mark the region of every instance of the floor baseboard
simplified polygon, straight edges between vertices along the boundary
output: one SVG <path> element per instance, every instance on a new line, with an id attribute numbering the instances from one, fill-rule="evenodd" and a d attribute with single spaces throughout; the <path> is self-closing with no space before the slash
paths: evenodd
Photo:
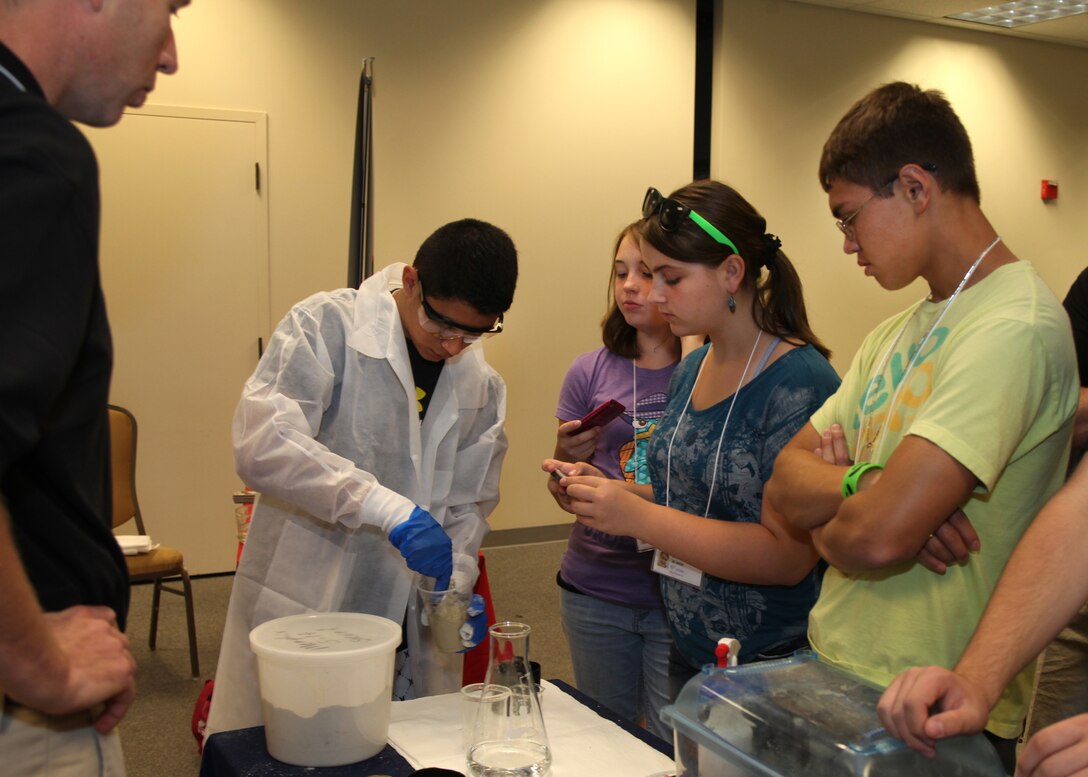
<path id="1" fill-rule="evenodd" d="M 559 524 L 492 531 L 486 536 L 482 545 L 484 549 L 488 548 L 535 544 L 545 542 L 564 541 L 568 538 L 572 523 Z"/>

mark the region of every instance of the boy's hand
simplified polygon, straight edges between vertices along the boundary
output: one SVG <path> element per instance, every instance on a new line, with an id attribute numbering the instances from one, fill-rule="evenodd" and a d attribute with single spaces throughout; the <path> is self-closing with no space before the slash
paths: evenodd
<path id="1" fill-rule="evenodd" d="M 928 539 L 917 557 L 918 561 L 936 574 L 944 574 L 950 564 L 964 563 L 970 558 L 970 554 L 980 549 L 980 539 L 972 524 L 962 510 L 957 509 Z"/>

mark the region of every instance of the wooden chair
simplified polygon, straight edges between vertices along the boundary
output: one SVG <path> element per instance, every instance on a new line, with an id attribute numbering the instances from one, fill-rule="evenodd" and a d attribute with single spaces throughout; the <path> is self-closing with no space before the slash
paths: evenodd
<path id="1" fill-rule="evenodd" d="M 197 649 L 192 589 L 182 552 L 177 549 L 159 545 L 149 552 L 126 556 L 130 581 L 134 583 L 154 581 L 150 626 L 149 648 L 155 650 L 161 591 L 183 596 L 185 601 L 192 677 L 199 677 L 199 662 Z M 119 406 L 109 405 L 111 449 L 113 510 L 112 523 L 114 529 L 134 519 L 138 535 L 147 534 L 137 498 L 135 479 L 137 424 L 131 412 Z M 182 587 L 175 587 L 178 581 Z"/>

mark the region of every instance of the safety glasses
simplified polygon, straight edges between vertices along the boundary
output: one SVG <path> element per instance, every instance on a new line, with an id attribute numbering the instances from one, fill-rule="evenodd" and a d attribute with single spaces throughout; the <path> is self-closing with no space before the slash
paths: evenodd
<path id="1" fill-rule="evenodd" d="M 503 315 L 500 314 L 494 325 L 488 328 L 473 327 L 459 323 L 436 311 L 427 301 L 423 291 L 422 279 L 419 283 L 421 307 L 419 309 L 419 321 L 424 330 L 442 340 L 461 339 L 464 344 L 468 345 L 502 332 L 503 328 Z"/>
<path id="2" fill-rule="evenodd" d="M 648 219 L 655 215 L 659 215 L 659 222 L 663 230 L 667 232 L 676 232 L 686 219 L 690 219 L 718 243 L 729 247 L 734 254 L 741 255 L 734 243 L 722 232 L 698 213 L 689 207 L 671 198 L 665 198 L 655 187 L 649 187 L 643 200 L 642 211 L 642 217 Z"/>

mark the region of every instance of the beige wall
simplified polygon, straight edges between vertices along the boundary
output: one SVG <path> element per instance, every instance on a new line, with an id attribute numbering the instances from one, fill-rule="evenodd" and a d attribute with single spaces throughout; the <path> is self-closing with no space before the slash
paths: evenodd
<path id="1" fill-rule="evenodd" d="M 420 242 L 439 224 L 471 214 L 506 228 L 520 249 L 519 289 L 503 335 L 487 343 L 488 358 L 507 380 L 509 450 L 502 480 L 502 502 L 491 522 L 498 529 L 562 522 L 567 517 L 548 497 L 539 464 L 554 448 L 556 396 L 566 367 L 577 354 L 597 346 L 615 233 L 635 218 L 646 186 L 670 187 L 690 176 L 694 73 L 694 0 L 318 0 L 206 0 L 184 10 L 176 23 L 181 68 L 178 76 L 162 79 L 151 101 L 157 104 L 258 111 L 268 114 L 271 314 L 276 322 L 292 303 L 317 290 L 342 286 L 346 281 L 356 96 L 362 58 L 375 57 L 375 265 L 411 260 Z"/>
<path id="2" fill-rule="evenodd" d="M 554 446 L 554 405 L 562 376 L 574 355 L 597 346 L 613 235 L 633 218 L 644 187 L 675 188 L 690 176 L 694 0 L 318 0 L 206 0 L 184 10 L 176 26 L 183 69 L 152 96 L 158 104 L 260 111 L 269 114 L 271 299 L 273 321 L 305 294 L 345 283 L 355 98 L 361 58 L 375 56 L 376 264 L 408 259 L 433 226 L 468 214 L 491 220 L 509 230 L 522 252 L 521 281 L 506 333 L 487 344 L 489 358 L 508 380 L 510 449 L 503 477 L 503 500 L 491 522 L 499 530 L 563 522 L 567 517 L 546 498 L 538 463 Z M 985 209 L 1015 252 L 1033 261 L 1060 294 L 1085 263 L 1088 108 L 1076 95 L 1088 77 L 1088 50 L 774 0 L 724 0 L 720 5 L 715 77 L 714 175 L 734 184 L 765 214 L 802 274 L 815 328 L 836 352 L 835 367 L 844 370 L 862 335 L 879 320 L 923 294 L 919 286 L 894 294 L 882 292 L 845 257 L 814 172 L 827 133 L 852 101 L 880 82 L 902 78 L 946 90 L 974 138 Z M 1059 179 L 1059 202 L 1045 207 L 1037 195 L 1041 178 Z"/>
<path id="3" fill-rule="evenodd" d="M 877 322 L 925 294 L 921 283 L 897 293 L 884 292 L 842 252 L 842 238 L 832 222 L 816 173 L 823 142 L 845 110 L 871 88 L 888 81 L 905 80 L 945 91 L 973 140 L 984 210 L 1013 252 L 1033 263 L 1060 298 L 1088 260 L 1088 142 L 1088 101 L 1083 100 L 1083 85 L 1088 79 L 1088 49 L 1027 41 L 1006 36 L 776 0 L 722 0 L 716 52 L 713 175 L 734 184 L 765 215 L 802 276 L 813 327 L 835 352 L 833 362 L 841 374 L 863 337 Z M 1040 180 L 1058 179 L 1060 198 L 1049 206 L 1040 200 Z"/>

